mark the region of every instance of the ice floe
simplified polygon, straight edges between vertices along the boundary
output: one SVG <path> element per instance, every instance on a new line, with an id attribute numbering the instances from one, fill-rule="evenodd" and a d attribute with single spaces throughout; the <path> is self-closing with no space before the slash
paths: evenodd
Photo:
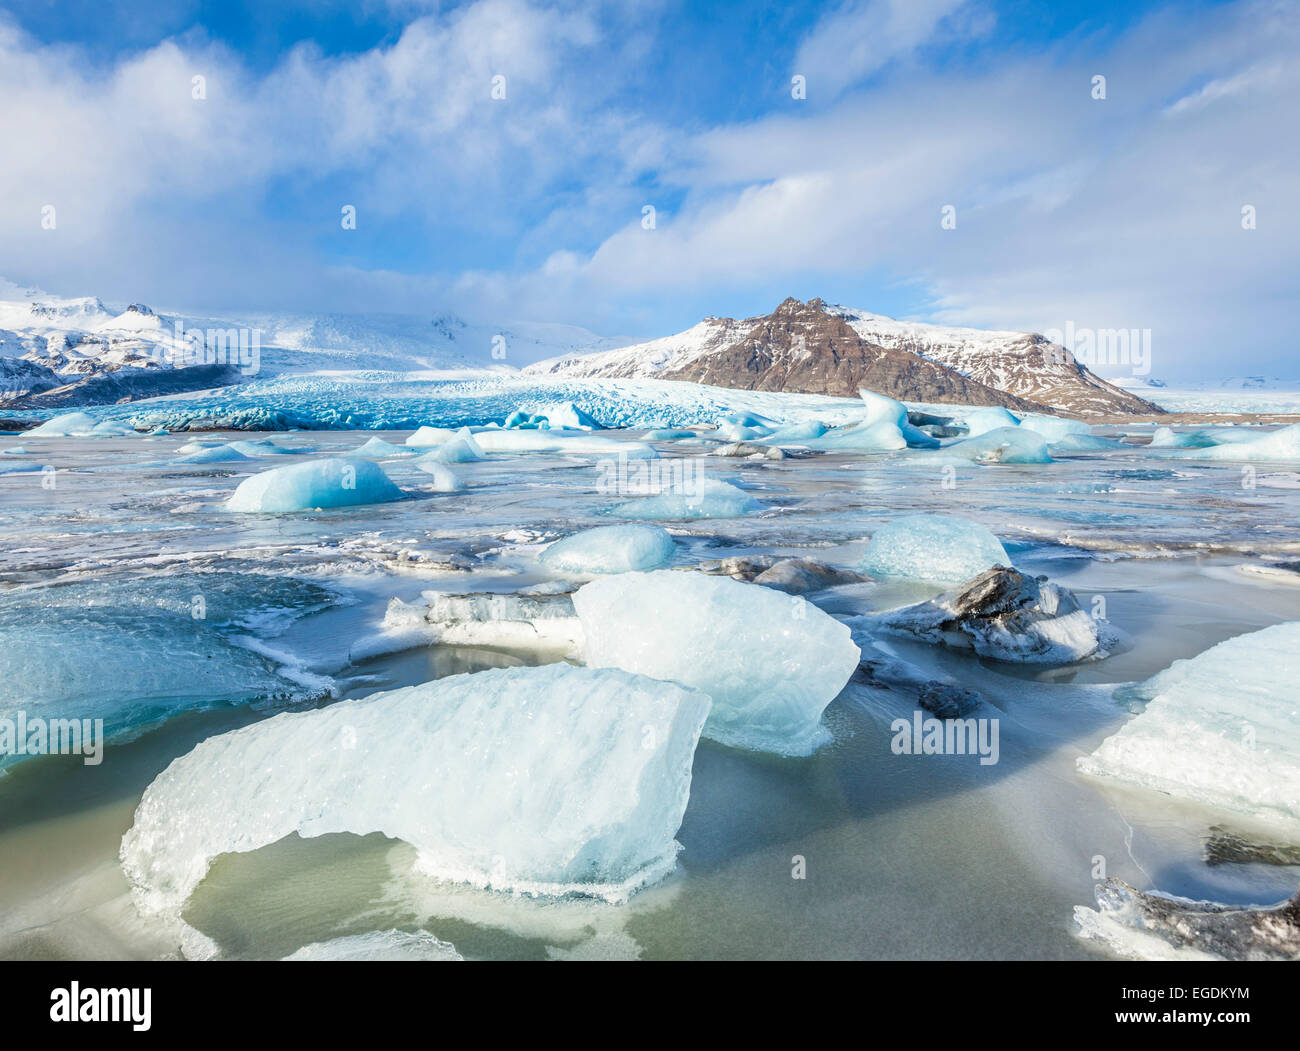
<path id="1" fill-rule="evenodd" d="M 227 510 L 239 512 L 280 512 L 370 504 L 404 499 L 405 494 L 378 465 L 366 460 L 351 458 L 331 458 L 267 470 L 243 480 L 225 505 Z"/>
<path id="2" fill-rule="evenodd" d="M 1011 561 L 1000 541 L 986 528 L 978 523 L 954 516 L 926 515 L 910 515 L 895 519 L 878 527 L 872 536 L 859 569 L 869 576 L 880 578 L 898 578 L 950 583 L 965 581 L 995 565 L 1009 566 Z"/>
<path id="3" fill-rule="evenodd" d="M 785 755 L 809 755 L 831 736 L 821 725 L 821 715 L 856 670 L 860 655 L 848 628 L 801 598 L 723 577 L 668 570 L 608 577 L 583 585 L 572 598 L 585 635 L 585 662 L 593 668 L 613 667 L 697 687 L 714 700 L 705 736 L 736 747 Z"/>
<path id="4" fill-rule="evenodd" d="M 618 518 L 642 520 L 677 520 L 740 517 L 761 510 L 762 505 L 746 492 L 718 479 L 695 478 L 676 483 L 663 492 L 616 505 L 610 509 L 610 514 Z"/>
<path id="5" fill-rule="evenodd" d="M 551 544 L 542 554 L 540 560 L 547 568 L 557 572 L 575 574 L 597 574 L 652 570 L 667 564 L 674 556 L 675 546 L 671 534 L 657 526 L 631 524 L 593 528 L 577 533 Z"/>

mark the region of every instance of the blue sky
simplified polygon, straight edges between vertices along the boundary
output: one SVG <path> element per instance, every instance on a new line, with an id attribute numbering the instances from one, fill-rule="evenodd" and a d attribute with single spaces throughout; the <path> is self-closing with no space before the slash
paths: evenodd
<path id="1" fill-rule="evenodd" d="M 687 327 L 705 314 L 764 313 L 787 295 L 816 296 L 896 316 L 1002 328 L 1149 327 L 1156 373 L 1176 379 L 1258 372 L 1295 376 L 1298 175 L 1295 50 L 1300 32 L 1296 3 L 993 3 L 982 0 L 848 0 L 836 3 L 545 3 L 528 0 L 190 3 L 15 0 L 0 7 L 0 133 L 14 158 L 0 169 L 0 274 L 58 292 L 206 310 L 452 311 L 480 321 L 543 320 L 577 324 L 606 335 L 655 336 Z M 342 206 L 356 207 L 356 230 L 341 228 Z M 57 207 L 57 229 L 40 226 L 44 206 Z M 792 98 L 792 76 L 805 77 L 806 98 Z M 955 209 L 956 229 L 941 228 L 942 208 Z M 496 75 L 505 76 L 506 98 L 490 95 Z M 1106 77 L 1106 98 L 1094 98 L 1094 76 Z M 1255 228 L 1242 229 L 1243 207 L 1255 209 Z"/>

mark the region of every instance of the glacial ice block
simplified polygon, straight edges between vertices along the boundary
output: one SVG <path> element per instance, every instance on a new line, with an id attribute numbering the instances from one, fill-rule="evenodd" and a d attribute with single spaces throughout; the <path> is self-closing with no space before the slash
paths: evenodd
<path id="1" fill-rule="evenodd" d="M 1293 424 L 1281 429 L 1244 440 L 1221 441 L 1214 446 L 1186 454 L 1198 459 L 1255 462 L 1284 461 L 1300 461 L 1300 424 Z"/>
<path id="2" fill-rule="evenodd" d="M 1061 441 L 1070 435 L 1091 435 L 1091 427 L 1083 421 L 1070 418 L 1033 414 L 1028 414 L 1021 418 L 1019 426 L 1034 431 L 1050 443 Z"/>
<path id="3" fill-rule="evenodd" d="M 576 574 L 618 573 L 658 569 L 672 559 L 675 549 L 673 538 L 667 531 L 657 526 L 634 524 L 594 528 L 582 531 L 551 544 L 541 556 L 541 563 L 556 572 Z"/>
<path id="4" fill-rule="evenodd" d="M 937 447 L 940 443 L 930 435 L 913 425 L 908 419 L 906 406 L 902 402 L 863 388 L 859 388 L 859 394 L 867 410 L 865 422 L 868 426 L 879 423 L 892 423 L 898 428 L 909 446 L 926 447 Z"/>
<path id="5" fill-rule="evenodd" d="M 571 430 L 599 430 L 604 428 L 597 420 L 571 402 L 561 402 L 561 403 L 543 406 L 538 414 L 546 419 L 551 428 Z"/>
<path id="6" fill-rule="evenodd" d="M 859 567 L 860 571 L 876 578 L 900 578 L 949 583 L 964 582 L 995 565 L 1010 566 L 1011 561 L 1002 545 L 990 531 L 978 523 L 954 516 L 914 515 L 895 519 L 879 527 L 872 536 L 865 555 Z"/>
<path id="7" fill-rule="evenodd" d="M 55 417 L 25 432 L 24 437 L 55 437 L 88 436 L 96 426 L 96 420 L 85 412 L 72 412 Z"/>
<path id="8" fill-rule="evenodd" d="M 242 481 L 226 504 L 226 510 L 240 512 L 283 512 L 387 502 L 402 499 L 405 495 L 379 466 L 369 461 L 351 458 L 332 458 L 271 469 L 252 476 Z"/>
<path id="9" fill-rule="evenodd" d="M 423 454 L 418 462 L 426 462 L 448 464 L 474 462 L 484 459 L 484 452 L 476 442 L 468 428 L 462 428 L 454 437 Z"/>
<path id="10" fill-rule="evenodd" d="M 1226 640 L 1191 659 L 1180 660 L 1145 682 L 1116 690 L 1118 700 L 1145 702 L 1146 707 L 1090 755 L 1077 760 L 1081 772 L 1110 778 L 1289 827 L 1291 834 L 1300 829 L 1300 622 L 1288 622 Z"/>
<path id="11" fill-rule="evenodd" d="M 409 447 L 418 448 L 434 447 L 449 441 L 456 436 L 457 432 L 451 429 L 434 427 L 425 425 L 420 427 L 405 440 L 405 445 Z"/>
<path id="12" fill-rule="evenodd" d="M 642 520 L 665 520 L 740 517 L 760 510 L 762 505 L 747 493 L 728 483 L 716 479 L 696 478 L 687 482 L 680 483 L 659 494 L 640 498 L 617 505 L 610 510 L 611 515 L 618 518 Z"/>
<path id="13" fill-rule="evenodd" d="M 811 448 L 832 452 L 877 452 L 901 450 L 907 447 L 907 440 L 898 425 L 889 421 L 880 421 L 872 423 L 861 423 L 830 429 L 818 438 L 809 440 L 804 443 Z"/>
<path id="14" fill-rule="evenodd" d="M 688 800 L 694 753 L 711 701 L 701 692 L 623 672 L 553 664 L 459 675 L 305 712 L 287 713 L 206 740 L 167 767 L 146 790 L 120 849 L 122 863 L 141 911 L 175 918 L 218 854 L 252 851 L 288 836 L 380 832 L 416 847 L 421 871 L 437 878 L 498 890 L 547 895 L 582 894 L 617 902 L 673 869 L 679 846 L 674 840 Z"/>
<path id="15" fill-rule="evenodd" d="M 711 695 L 714 705 L 703 735 L 729 746 L 784 755 L 809 755 L 830 737 L 820 724 L 822 713 L 857 669 L 860 653 L 846 626 L 805 601 L 756 584 L 690 572 L 663 570 L 649 573 L 630 573 L 599 579 L 583 586 L 572 598 L 585 636 L 585 661 L 592 668 L 614 667 L 694 687 Z"/>
<path id="16" fill-rule="evenodd" d="M 943 456 L 959 456 L 977 463 L 1042 464 L 1053 462 L 1045 439 L 1032 429 L 1018 426 L 992 429 L 974 437 L 945 446 L 942 451 Z"/>
<path id="17" fill-rule="evenodd" d="M 306 945 L 283 959 L 287 961 L 354 961 L 377 962 L 416 961 L 435 962 L 458 962 L 464 959 L 452 944 L 441 940 L 425 930 L 409 932 L 390 929 L 340 937 Z"/>
<path id="18" fill-rule="evenodd" d="M 973 438 L 997 429 L 1016 427 L 1021 423 L 1020 419 L 1001 406 L 991 406 L 974 409 L 966 413 L 962 418 L 968 429 L 968 436 Z"/>
<path id="19" fill-rule="evenodd" d="M 417 465 L 419 469 L 431 476 L 434 491 L 441 492 L 456 492 L 464 489 L 464 483 L 457 475 L 446 466 L 423 457 Z"/>
<path id="20" fill-rule="evenodd" d="M 399 446 L 376 437 L 372 437 L 365 443 L 350 454 L 355 457 L 370 459 L 383 459 L 397 457 L 407 457 L 415 454 L 415 448 L 408 445 Z"/>

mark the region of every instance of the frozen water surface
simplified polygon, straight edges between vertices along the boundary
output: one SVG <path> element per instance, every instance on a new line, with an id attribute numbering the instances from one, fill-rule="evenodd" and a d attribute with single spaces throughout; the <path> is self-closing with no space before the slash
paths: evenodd
<path id="1" fill-rule="evenodd" d="M 707 449 L 634 432 L 575 433 L 615 444 L 484 454 L 453 467 L 466 488 L 445 494 L 411 456 L 383 460 L 382 469 L 407 500 L 269 514 L 234 513 L 225 506 L 241 482 L 271 468 L 353 455 L 371 436 L 401 448 L 422 424 L 450 431 L 416 452 L 448 446 L 460 430 L 567 400 L 603 424 L 681 429 L 745 410 L 803 434 L 864 419 L 861 400 L 763 397 L 739 405 L 703 387 L 666 406 L 634 388 L 603 404 L 575 383 L 562 395 L 479 383 L 484 409 L 447 397 L 445 413 L 379 377 L 370 386 L 392 395 L 378 407 L 330 382 L 267 383 L 242 402 L 224 393 L 93 410 L 91 428 L 106 417 L 169 429 L 210 411 L 268 420 L 377 427 L 403 413 L 399 428 L 365 434 L 327 430 L 78 437 L 0 433 L 0 446 L 52 471 L 0 476 L 0 630 L 6 637 L 3 711 L 103 717 L 110 741 L 98 768 L 66 755 L 6 763 L 0 788 L 0 956 L 149 957 L 175 952 L 172 932 L 136 912 L 117 851 L 149 784 L 204 740 L 272 717 L 467 673 L 532 664 L 531 655 L 443 646 L 383 629 L 390 599 L 414 603 L 429 589 L 459 595 L 552 588 L 561 577 L 539 559 L 550 544 L 611 523 L 610 507 L 653 499 L 610 451 L 634 441 L 659 453 L 643 464 L 702 470 L 756 505 L 737 517 L 667 519 L 676 567 L 765 553 L 856 568 L 880 528 L 910 514 L 958 516 L 988 528 L 1022 572 L 1047 575 L 1129 636 L 1129 645 L 1103 661 L 1062 667 L 1015 666 L 904 638 L 886 640 L 896 658 L 977 692 L 1000 727 L 1000 760 L 893 754 L 891 725 L 916 711 L 915 699 L 854 676 L 820 714 L 829 742 L 808 757 L 783 758 L 701 741 L 695 753 L 676 872 L 617 906 L 585 899 L 526 899 L 431 878 L 415 847 L 360 828 L 305 839 L 293 834 L 247 852 L 217 856 L 183 913 L 226 956 L 277 959 L 351 933 L 428 930 L 471 960 L 617 952 L 646 959 L 673 957 L 1080 957 L 1107 951 L 1072 934 L 1072 910 L 1094 900 L 1087 859 L 1105 854 L 1111 876 L 1187 897 L 1243 904 L 1277 902 L 1295 891 L 1295 869 L 1247 862 L 1210 867 L 1201 860 L 1211 825 L 1227 820 L 1202 802 L 1078 772 L 1075 762 L 1141 719 L 1112 695 L 1229 639 L 1300 619 L 1300 460 L 1208 459 L 1196 448 L 1144 449 L 1155 427 L 1093 428 L 1116 444 L 1030 464 L 948 450 L 833 451 L 761 461 L 706 458 Z M 945 586 L 893 578 L 806 596 L 836 620 L 934 598 Z M 233 446 L 249 460 L 176 464 L 196 439 Z M 1230 810 L 1233 830 L 1262 843 L 1277 835 L 1258 815 Z M 708 625 L 724 645 L 758 623 L 742 618 Z M 807 860 L 809 880 L 790 879 L 794 856 Z M 198 592 L 206 596 L 205 618 L 190 613 Z M 244 442 L 283 449 L 258 456 Z"/>

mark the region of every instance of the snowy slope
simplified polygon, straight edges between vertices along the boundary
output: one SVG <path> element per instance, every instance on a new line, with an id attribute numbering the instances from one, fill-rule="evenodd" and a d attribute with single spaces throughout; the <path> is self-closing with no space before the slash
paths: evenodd
<path id="1" fill-rule="evenodd" d="M 1160 411 L 1149 402 L 1095 376 L 1061 347 L 1034 333 L 981 330 L 901 321 L 851 308 L 828 304 L 821 305 L 827 315 L 843 319 L 864 341 L 887 349 L 903 351 L 953 370 L 978 383 L 1033 402 L 1084 415 Z M 710 317 L 683 333 L 596 354 L 563 357 L 532 365 L 524 371 L 540 375 L 641 378 L 663 377 L 691 371 L 703 357 L 725 353 L 765 320 L 762 316 L 740 320 Z"/>

